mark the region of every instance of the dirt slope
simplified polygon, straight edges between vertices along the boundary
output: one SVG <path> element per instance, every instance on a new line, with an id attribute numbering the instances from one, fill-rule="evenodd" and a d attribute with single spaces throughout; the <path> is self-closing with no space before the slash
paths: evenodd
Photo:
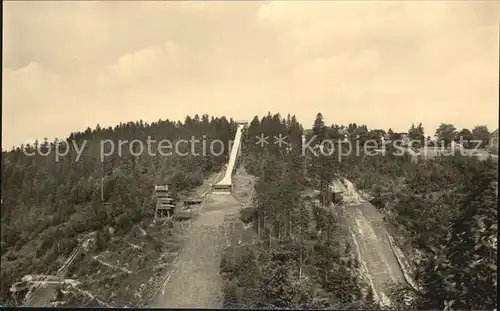
<path id="1" fill-rule="evenodd" d="M 392 250 L 384 228 L 384 224 L 382 219 L 375 207 L 368 203 L 348 206 L 345 211 L 355 247 L 367 280 L 370 285 L 376 294 L 378 301 L 382 304 L 388 306 L 390 305 L 389 295 L 387 286 L 392 282 L 397 282 L 404 281 L 404 277 L 399 265 L 397 259 Z"/>
<path id="2" fill-rule="evenodd" d="M 44 307 L 49 306 L 50 301 L 53 300 L 57 293 L 56 286 L 52 284 L 41 285 L 34 293 L 32 297 L 24 307 Z M 210 183 L 214 183 L 222 178 L 223 172 L 213 173 L 209 178 L 204 180 L 203 184 L 195 189 L 190 195 L 194 197 L 200 197 L 210 189 Z M 96 288 L 94 287 L 89 290 L 96 295 L 109 302 L 114 304 L 115 298 L 109 296 L 109 292 L 105 293 L 100 292 L 101 288 Z M 136 277 L 136 286 L 140 287 L 142 282 L 143 283 L 147 284 L 150 277 L 148 274 L 145 278 L 137 274 L 141 272 L 133 271 L 132 276 Z M 104 266 L 108 265 L 106 261 L 113 261 L 106 258 L 102 260 L 102 254 L 107 254 L 107 251 L 99 255 L 99 260 Z M 72 260 L 68 260 L 68 262 L 63 265 L 67 270 L 71 265 Z M 80 277 L 80 281 L 85 281 L 92 277 L 91 274 L 85 278 Z M 127 260 L 120 259 L 124 268 L 127 264 Z M 149 265 L 155 265 L 155 260 L 150 259 Z M 113 265 L 109 265 L 106 269 L 113 269 Z M 127 282 L 122 282 L 121 286 L 125 287 Z M 116 306 L 124 306 L 123 301 Z M 123 291 L 123 288 L 117 288 L 116 291 Z M 146 235 L 146 231 L 139 227 L 142 230 L 144 235 Z M 183 230 L 180 228 L 180 234 L 184 234 Z M 170 240 L 165 242 L 171 243 L 175 241 Z M 165 260 L 164 265 L 169 263 Z M 137 302 L 138 298 L 135 298 L 135 302 Z M 188 226 L 185 222 L 184 226 Z M 170 248 L 168 252 L 172 251 Z M 127 247 L 130 245 L 124 245 Z M 118 269 L 122 269 L 119 266 Z"/>
<path id="3" fill-rule="evenodd" d="M 371 204 L 365 201 L 350 182 L 346 181 L 344 187 L 345 200 L 347 204 L 344 209 L 343 213 L 348 224 L 351 232 L 354 245 L 359 257 L 365 279 L 372 288 L 376 300 L 383 305 L 388 306 L 391 304 L 389 297 L 388 285 L 393 282 L 404 282 L 405 280 L 397 259 L 393 251 L 387 234 L 382 216 L 376 208 Z"/>
<path id="4" fill-rule="evenodd" d="M 224 226 L 226 216 L 237 213 L 240 205 L 232 195 L 210 195 L 206 200 L 200 214 L 187 234 L 188 240 L 182 253 L 167 279 L 162 289 L 154 307 L 165 308 L 220 308 L 222 304 L 222 294 L 221 290 L 222 282 L 219 271 L 222 251 L 226 244 L 226 236 L 231 234 L 231 230 L 227 230 Z"/>

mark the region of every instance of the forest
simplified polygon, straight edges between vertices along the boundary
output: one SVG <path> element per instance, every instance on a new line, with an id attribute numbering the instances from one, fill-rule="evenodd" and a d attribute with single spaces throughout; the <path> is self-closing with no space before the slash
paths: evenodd
<path id="1" fill-rule="evenodd" d="M 413 260 L 419 290 L 395 283 L 393 300 L 406 308 L 442 310 L 446 309 L 496 309 L 498 162 L 491 158 L 483 162 L 473 157 L 459 155 L 416 159 L 409 155 L 397 156 L 390 147 L 385 155 L 350 154 L 345 157 L 301 155 L 303 135 L 317 137 L 318 142 L 328 139 L 342 140 L 346 138 L 363 142 L 385 135 L 392 140 L 401 136 L 392 130 L 370 129 L 365 125 L 328 125 L 319 113 L 313 125 L 302 125 L 294 116 L 269 115 L 262 117 L 255 116 L 246 130 L 242 148 L 242 166 L 257 179 L 253 201 L 257 216 L 252 219 L 260 237 L 258 243 L 241 247 L 239 254 L 224 255 L 220 268 L 229 282 L 224 292 L 226 305 L 250 307 L 374 309 L 373 293 L 359 277 L 359 263 L 354 255 L 338 212 L 324 204 L 329 185 L 334 179 L 347 178 L 371 198 L 371 202 L 379 209 L 398 243 Z M 26 156 L 24 152 L 60 148 L 58 141 L 43 141 L 2 152 L 1 254 L 2 258 L 0 305 L 12 305 L 9 286 L 27 274 L 50 274 L 56 271 L 61 258 L 68 257 L 81 235 L 91 232 L 100 232 L 100 248 L 106 248 L 106 234 L 112 226 L 117 236 L 127 234 L 137 223 L 152 217 L 154 203 L 151 191 L 156 184 L 169 184 L 175 193 L 194 188 L 213 172 L 220 171 L 227 160 L 227 153 L 217 156 L 172 155 L 167 158 L 145 154 L 137 156 L 125 148 L 121 155 L 112 154 L 101 163 L 99 145 L 101 140 L 140 140 L 168 138 L 173 141 L 206 135 L 208 142 L 216 139 L 229 142 L 234 136 L 236 125 L 232 119 L 196 115 L 183 121 L 130 122 L 107 128 L 100 127 L 70 134 L 67 141 L 88 142 L 80 159 L 76 161 L 77 149 L 58 160 L 50 156 Z M 447 145 L 466 134 L 486 148 L 489 142 L 489 131 L 483 126 L 458 132 L 453 125 L 443 123 L 435 133 Z M 281 134 L 288 136 L 285 148 L 272 143 L 262 147 L 256 145 L 254 138 L 261 134 L 271 137 Z M 318 189 L 323 198 L 322 205 L 301 196 L 304 189 Z M 407 136 L 425 142 L 422 124 L 410 126 Z M 113 205 L 111 210 L 106 208 L 104 202 Z M 411 303 L 402 298 L 412 296 Z"/>
<path id="2" fill-rule="evenodd" d="M 343 231 L 342 222 L 334 210 L 313 206 L 311 214 L 308 202 L 299 196 L 301 190 L 312 187 L 326 193 L 328 184 L 337 178 L 348 178 L 371 197 L 371 201 L 381 212 L 398 243 L 414 261 L 418 291 L 405 284 L 394 284 L 391 298 L 397 307 L 408 309 L 496 309 L 496 260 L 498 163 L 491 158 L 481 161 L 473 157 L 457 155 L 447 157 L 415 158 L 408 154 L 398 157 L 388 146 L 387 155 L 369 156 L 365 154 L 354 154 L 341 158 L 337 156 L 320 156 L 311 160 L 306 160 L 297 153 L 301 135 L 315 135 L 321 139 L 341 139 L 344 130 L 359 140 L 379 137 L 383 130 L 368 130 L 365 125 L 327 126 L 319 113 L 311 131 L 305 132 L 295 118 L 283 120 L 277 115 L 253 119 L 249 126 L 244 155 L 247 170 L 258 177 L 255 201 L 261 233 L 259 246 L 241 250 L 240 256 L 228 255 L 227 262 L 223 262 L 223 270 L 229 272 L 231 281 L 240 285 L 227 287 L 227 300 L 231 306 L 242 305 L 246 307 L 337 308 L 347 309 L 376 308 L 371 290 L 357 277 L 359 266 Z M 281 133 L 288 135 L 292 148 L 283 150 L 271 145 L 265 148 L 257 148 L 250 139 L 259 133 L 271 136 Z M 459 140 L 458 134 L 452 125 L 442 124 L 435 134 L 443 140 Z M 424 139 L 422 125 L 410 127 L 409 133 L 415 139 Z M 487 145 L 488 136 L 484 134 L 481 138 L 483 146 Z"/>
<path id="3" fill-rule="evenodd" d="M 415 276 L 421 290 L 411 294 L 416 298 L 410 307 L 417 309 L 442 309 L 445 305 L 455 309 L 496 309 L 497 235 L 498 163 L 491 158 L 483 161 L 467 156 L 455 155 L 414 161 L 409 157 L 367 157 L 360 161 L 351 161 L 342 166 L 343 174 L 350 177 L 360 189 L 365 190 L 373 196 L 372 203 L 378 207 L 389 225 L 399 238 L 399 243 L 413 260 L 416 266 Z M 400 293 L 406 291 L 415 291 L 410 287 L 399 288 Z"/>
<path id="4" fill-rule="evenodd" d="M 77 142 L 69 144 L 71 151 L 57 161 L 53 152 L 48 156 L 43 156 L 37 151 L 34 156 L 26 156 L 22 148 L 31 153 L 38 149 L 44 154 L 48 152 L 47 148 L 61 148 L 57 142 L 42 141 L 32 146 L 21 146 L 2 153 L 1 255 L 2 259 L 1 278 L 1 305 L 12 305 L 9 287 L 27 274 L 54 274 L 61 262 L 61 258 L 66 258 L 78 243 L 78 238 L 90 232 L 98 232 L 100 249 L 106 249 L 109 229 L 113 227 L 115 237 L 125 236 L 137 223 L 154 217 L 154 185 L 168 184 L 173 193 L 189 190 L 198 185 L 211 173 L 220 170 L 227 160 L 225 154 L 213 157 L 209 152 L 205 157 L 191 155 L 181 156 L 175 154 L 165 157 L 159 154 L 153 156 L 145 152 L 137 156 L 131 154 L 129 146 L 125 146 L 120 154 L 115 152 L 100 162 L 100 141 L 110 139 L 114 141 L 135 139 L 146 142 L 148 138 L 159 141 L 165 139 L 172 141 L 205 135 L 208 142 L 217 139 L 227 142 L 234 136 L 235 124 L 231 119 L 197 116 L 185 118 L 184 123 L 161 120 L 149 124 L 142 121 L 125 123 L 112 128 L 97 128 L 70 134 L 67 140 Z M 76 162 L 77 152 L 73 146 L 83 146 L 83 141 L 87 141 L 80 159 Z M 185 144 L 179 146 L 188 148 Z"/>

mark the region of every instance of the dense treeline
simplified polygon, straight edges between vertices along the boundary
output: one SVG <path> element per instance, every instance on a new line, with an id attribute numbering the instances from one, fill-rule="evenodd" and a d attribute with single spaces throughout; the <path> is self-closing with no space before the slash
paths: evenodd
<path id="1" fill-rule="evenodd" d="M 458 155 L 416 159 L 407 153 L 397 154 L 389 144 L 384 155 L 368 155 L 361 147 L 360 152 L 341 157 L 334 155 L 325 161 L 321 156 L 316 158 L 310 170 L 309 176 L 322 176 L 323 183 L 327 183 L 337 176 L 349 178 L 358 187 L 372 196 L 372 203 L 380 208 L 395 236 L 400 237 L 397 242 L 408 252 L 409 258 L 415 258 L 415 275 L 419 291 L 404 285 L 396 291 L 394 299 L 404 307 L 419 309 L 441 309 L 445 308 L 470 309 L 496 309 L 497 236 L 498 162 L 490 157 L 485 162 L 474 157 Z M 453 125 L 442 123 L 436 131 L 436 136 L 449 146 L 451 141 L 458 141 L 460 135 L 471 134 L 466 138 L 480 140 L 482 147 L 490 147 L 489 132 L 485 126 L 477 126 L 470 132 L 465 129 L 458 133 Z M 324 124 L 322 115 L 318 114 L 312 132 L 320 137 L 332 137 L 340 126 L 334 125 L 329 127 Z M 347 133 L 357 133 L 357 143 L 361 144 L 366 137 L 379 135 L 383 130 L 367 130 L 365 126 L 349 125 Z M 410 127 L 408 134 L 412 139 L 423 139 L 424 128 L 420 125 Z M 389 128 L 390 139 L 400 139 Z M 414 300 L 403 299 L 409 296 Z"/>
<path id="2" fill-rule="evenodd" d="M 1 304 L 11 305 L 9 288 L 12 283 L 20 280 L 25 274 L 53 274 L 77 244 L 77 236 L 97 230 L 99 249 L 106 248 L 105 241 L 100 237 L 105 237 L 111 226 L 117 236 L 125 234 L 139 221 L 152 216 L 154 211 L 153 188 L 155 184 L 169 184 L 172 191 L 188 190 L 202 183 L 203 178 L 212 172 L 220 170 L 227 160 L 227 144 L 220 156 L 213 156 L 209 150 L 210 142 L 217 139 L 228 143 L 235 133 L 235 123 L 225 118 L 216 118 L 205 115 L 186 118 L 184 123 L 159 120 L 150 124 L 143 122 L 131 122 L 108 128 L 98 127 L 70 135 L 68 139 L 70 151 L 56 162 L 55 149 L 60 148 L 60 154 L 65 154 L 65 145 L 57 141 L 51 142 L 45 141 L 2 152 L 2 159 L 1 252 L 2 256 L 1 283 Z M 207 156 L 196 156 L 190 152 L 183 156 L 176 154 L 161 156 L 156 145 L 151 143 L 152 154 L 146 150 L 148 138 L 157 142 L 167 139 L 174 144 L 181 139 L 189 140 L 193 137 L 201 142 L 194 144 L 195 151 L 202 155 L 203 139 L 207 141 Z M 101 141 L 111 140 L 115 142 L 115 149 L 113 153 L 101 150 Z M 141 141 L 146 148 L 142 153 L 136 149 L 140 144 L 123 144 L 120 150 L 117 143 L 121 140 L 130 142 L 136 140 Z M 191 145 L 184 143 L 179 145 L 179 151 L 189 151 Z M 109 155 L 101 162 L 102 152 Z M 214 145 L 214 150 L 221 151 L 221 147 Z M 107 142 L 104 146 L 110 149 L 111 143 Z M 79 149 L 83 151 L 77 161 Z M 101 176 L 104 181 L 101 189 Z"/>
<path id="3" fill-rule="evenodd" d="M 301 191 L 310 188 L 320 190 L 322 206 L 327 201 L 328 185 L 337 178 L 345 177 L 373 197 L 371 202 L 380 209 L 398 242 L 415 261 L 415 277 L 420 289 L 402 288 L 401 292 L 410 292 L 414 298 L 409 307 L 421 309 L 443 309 L 445 305 L 460 309 L 496 309 L 497 163 L 490 159 L 483 161 L 460 155 L 416 160 L 408 155 L 396 156 L 389 147 L 386 155 L 370 156 L 361 151 L 340 157 L 338 152 L 326 155 L 309 150 L 302 154 L 303 140 L 314 138 L 313 146 L 327 139 L 340 142 L 335 148 L 348 148 L 340 141 L 357 140 L 360 144 L 369 139 L 377 141 L 377 148 L 382 148 L 381 135 L 398 140 L 402 134 L 352 123 L 346 126 L 326 124 L 319 113 L 311 130 L 306 132 L 295 116 L 268 115 L 261 119 L 255 117 L 248 126 L 243 142 L 244 165 L 247 171 L 258 178 L 255 187 L 254 205 L 258 211 L 254 221 L 260 243 L 243 246 L 225 256 L 221 268 L 227 278 L 226 301 L 256 307 L 373 308 L 373 295 L 359 279 L 357 272 L 359 268 L 345 235 L 341 217 L 336 210 L 323 207 L 301 196 Z M 98 127 L 69 135 L 70 151 L 56 161 L 55 149 L 64 154 L 64 143 L 44 141 L 2 152 L 1 304 L 10 305 L 9 285 L 28 273 L 52 274 L 77 244 L 81 234 L 97 231 L 99 251 L 105 249 L 107 233 L 112 226 L 116 235 L 124 234 L 139 221 L 152 216 L 154 203 L 151 193 L 155 184 L 169 184 L 174 193 L 196 187 L 210 173 L 221 169 L 227 161 L 227 145 L 220 157 L 203 151 L 215 138 L 227 143 L 234 137 L 235 127 L 233 120 L 205 116 L 186 117 L 185 122 L 160 121 L 151 123 L 131 122 L 111 128 Z M 191 151 L 191 144 L 181 144 L 179 150 L 188 154 L 159 155 L 157 143 L 153 143 L 154 154 L 140 152 L 138 144 L 129 145 L 135 139 L 142 141 L 167 139 L 174 143 L 194 136 L 198 141 Z M 483 147 L 489 144 L 487 127 L 482 126 L 458 132 L 452 124 L 441 124 L 435 134 L 447 144 L 461 136 L 482 140 Z M 410 138 L 423 141 L 423 126 L 419 124 L 408 131 Z M 115 150 L 101 161 L 101 142 L 106 140 L 108 148 L 114 141 Z M 273 140 L 280 135 L 288 137 L 281 146 Z M 261 134 L 269 140 L 261 146 L 256 139 Z M 35 152 L 35 156 L 26 156 L 25 152 Z M 125 145 L 119 148 L 119 141 L 126 141 Z M 47 157 L 37 151 L 50 152 Z"/>
<path id="4" fill-rule="evenodd" d="M 261 120 L 255 117 L 249 125 L 244 147 L 246 170 L 259 177 L 255 187 L 254 203 L 257 212 L 253 223 L 259 237 L 259 243 L 246 246 L 239 246 L 236 251 L 228 251 L 222 262 L 221 268 L 227 280 L 226 295 L 226 303 L 231 306 L 240 305 L 247 307 L 346 308 L 375 307 L 372 294 L 357 276 L 359 267 L 350 245 L 345 238 L 345 233 L 339 214 L 330 208 L 321 207 L 313 201 L 308 201 L 301 196 L 301 191 L 315 183 L 318 176 L 308 180 L 304 174 L 304 160 L 301 154 L 301 149 L 303 129 L 294 117 L 280 118 L 279 113 L 273 116 L 269 115 Z M 287 144 L 280 146 L 271 141 L 269 145 L 258 145 L 253 138 L 262 134 L 269 137 L 279 136 L 280 133 L 287 138 Z"/>
<path id="5" fill-rule="evenodd" d="M 379 129 L 370 130 L 364 125 L 349 124 L 348 126 L 327 125 L 319 113 L 311 131 L 304 131 L 294 118 L 280 121 L 279 115 L 253 120 L 248 131 L 250 138 L 246 140 L 246 168 L 258 178 L 255 203 L 260 214 L 254 227 L 258 228 L 261 244 L 255 251 L 246 250 L 245 269 L 238 267 L 238 263 L 228 264 L 231 277 L 238 283 L 239 295 L 229 295 L 229 299 L 250 306 L 256 301 L 262 301 L 265 306 L 298 307 L 350 307 L 351 302 L 371 306 L 372 293 L 362 294 L 362 285 L 352 277 L 356 264 L 354 259 L 347 264 L 349 245 L 338 247 L 341 237 L 334 238 L 322 224 L 326 218 L 329 224 L 339 225 L 338 217 L 322 208 L 314 208 L 312 214 L 308 213 L 307 204 L 299 198 L 300 191 L 306 187 L 320 189 L 324 203 L 328 186 L 335 178 L 344 177 L 354 182 L 359 188 L 372 195 L 372 201 L 386 218 L 389 230 L 398 238 L 398 242 L 411 258 L 415 258 L 415 276 L 419 290 L 403 285 L 395 291 L 393 301 L 401 307 L 423 309 L 465 308 L 490 309 L 496 308 L 497 163 L 490 158 L 483 162 L 473 157 L 457 155 L 416 160 L 408 154 L 399 155 L 388 145 L 385 155 L 372 156 L 360 151 L 341 156 L 336 152 L 326 156 L 321 153 L 307 150 L 304 157 L 295 151 L 301 150 L 300 133 L 305 134 L 305 142 L 314 137 L 313 146 L 325 140 L 339 141 L 337 146 L 345 153 L 348 148 L 341 140 L 362 145 L 368 139 L 378 140 L 385 133 L 393 140 L 402 138 L 400 134 Z M 261 134 L 272 137 L 281 133 L 292 138 L 290 148 L 279 148 L 274 144 L 258 146 L 250 139 Z M 453 125 L 443 123 L 436 131 L 436 136 L 448 145 L 469 131 L 463 130 L 458 134 Z M 489 131 L 483 126 L 477 126 L 468 138 L 482 140 L 482 147 L 488 146 Z M 412 139 L 423 140 L 424 127 L 411 125 L 408 135 Z M 317 227 L 308 231 L 302 229 L 315 223 Z M 343 275 L 347 278 L 335 286 L 335 279 L 339 280 Z M 329 238 L 322 240 L 326 231 Z M 345 300 L 347 290 L 351 296 Z M 384 147 L 379 141 L 378 148 Z"/>
<path id="6" fill-rule="evenodd" d="M 415 160 L 408 156 L 397 156 L 389 154 L 385 156 L 375 156 L 346 159 L 341 167 L 343 174 L 356 184 L 358 188 L 368 192 L 372 197 L 372 203 L 378 207 L 394 230 L 395 236 L 400 236 L 399 243 L 408 253 L 408 257 L 414 259 L 416 267 L 414 272 L 420 291 L 410 288 L 401 289 L 398 293 L 409 293 L 414 299 L 410 307 L 418 309 L 444 309 L 445 303 L 449 307 L 460 309 L 492 309 L 496 307 L 496 273 L 497 199 L 498 163 L 491 158 L 484 161 L 471 157 L 458 155 Z"/>

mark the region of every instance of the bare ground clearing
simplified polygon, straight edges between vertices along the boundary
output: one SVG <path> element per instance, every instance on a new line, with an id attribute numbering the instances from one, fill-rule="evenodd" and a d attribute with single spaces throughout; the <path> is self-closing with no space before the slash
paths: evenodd
<path id="1" fill-rule="evenodd" d="M 242 204 L 232 195 L 223 195 L 211 194 L 206 196 L 201 209 L 191 228 L 186 231 L 187 240 L 184 248 L 174 266 L 167 276 L 164 284 L 153 306 L 164 308 L 221 308 L 223 303 L 222 291 L 223 281 L 220 272 L 220 263 L 224 249 L 229 245 L 237 244 L 243 230 L 243 223 L 237 219 Z M 244 202 L 250 199 L 253 188 L 253 178 L 245 173 L 243 169 L 238 169 L 238 173 L 233 177 L 234 193 L 237 198 Z"/>

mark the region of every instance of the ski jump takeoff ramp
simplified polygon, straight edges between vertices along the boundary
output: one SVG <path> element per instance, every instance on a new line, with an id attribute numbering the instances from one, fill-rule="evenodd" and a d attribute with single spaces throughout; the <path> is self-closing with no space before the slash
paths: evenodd
<path id="1" fill-rule="evenodd" d="M 245 126 L 245 122 L 238 122 L 238 125 L 230 156 L 229 162 L 227 166 L 224 178 L 217 184 L 212 186 L 212 194 L 230 194 L 232 191 L 232 175 L 238 154 L 240 149 L 241 143 L 242 132 Z"/>

